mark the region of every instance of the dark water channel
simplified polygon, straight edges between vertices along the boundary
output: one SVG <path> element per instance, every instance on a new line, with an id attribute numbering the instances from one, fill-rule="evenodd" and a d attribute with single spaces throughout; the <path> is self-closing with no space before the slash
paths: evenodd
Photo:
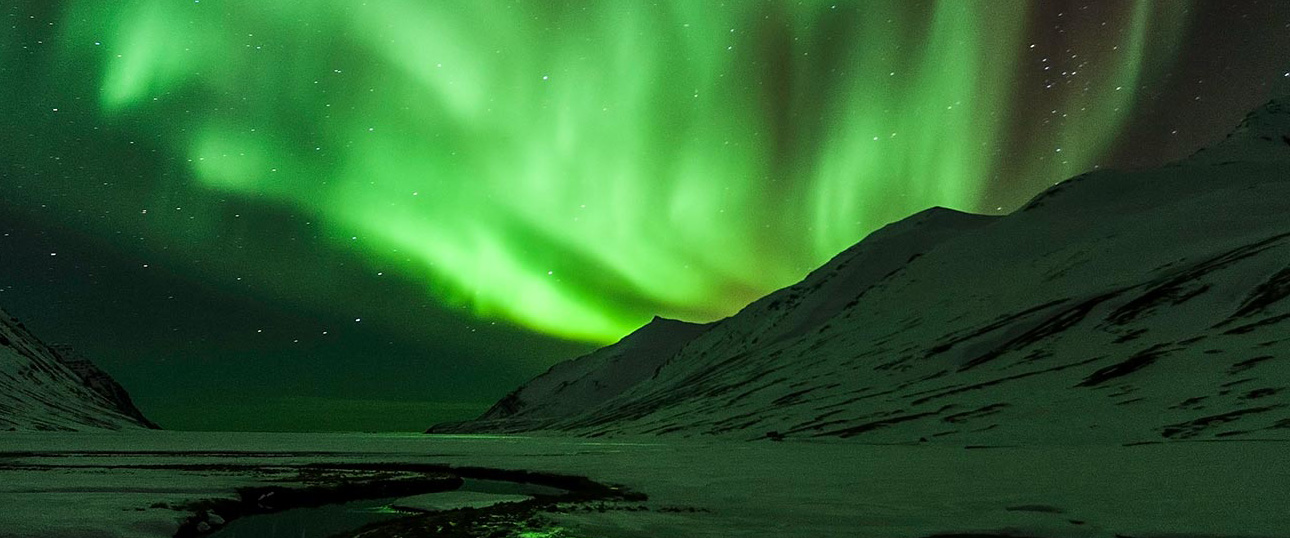
<path id="1" fill-rule="evenodd" d="M 253 515 L 235 520 L 209 537 L 213 538 L 324 538 L 369 524 L 409 516 L 416 513 L 397 510 L 391 507 L 400 498 L 384 498 L 363 500 L 317 507 L 291 509 L 270 514 Z M 496 480 L 474 479 L 464 479 L 463 486 L 457 490 L 442 493 L 447 494 L 463 491 L 507 495 L 562 495 L 565 490 L 540 485 Z"/>

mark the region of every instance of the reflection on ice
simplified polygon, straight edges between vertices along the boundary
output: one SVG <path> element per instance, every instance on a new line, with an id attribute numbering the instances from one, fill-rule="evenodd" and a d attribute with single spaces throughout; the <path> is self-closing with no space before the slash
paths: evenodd
<path id="1" fill-rule="evenodd" d="M 237 519 L 210 536 L 214 538 L 323 538 L 370 524 L 430 511 L 443 511 L 464 508 L 482 508 L 503 503 L 520 502 L 530 499 L 535 495 L 557 496 L 568 493 L 564 490 L 542 485 L 483 479 L 465 479 L 459 490 L 393 498 L 372 499 L 308 508 L 296 508 L 270 514 L 255 515 Z"/>

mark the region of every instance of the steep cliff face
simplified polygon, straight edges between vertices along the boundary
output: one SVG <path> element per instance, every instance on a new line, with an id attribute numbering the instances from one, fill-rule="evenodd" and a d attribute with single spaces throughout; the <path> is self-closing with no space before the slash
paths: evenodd
<path id="1" fill-rule="evenodd" d="M 69 348 L 48 346 L 31 334 L 19 321 L 0 310 L 0 430 L 67 430 L 143 428 L 158 428 L 145 418 L 133 404 L 125 390 L 113 379 L 86 359 L 73 353 Z"/>
<path id="2" fill-rule="evenodd" d="M 583 435 L 718 435 L 745 438 L 826 437 L 885 442 L 940 440 L 966 443 L 1127 442 L 1203 438 L 1290 438 L 1290 143 L 1290 103 L 1282 99 L 1255 112 L 1225 141 L 1186 160 L 1156 170 L 1095 172 L 1070 179 L 1042 193 L 1022 209 L 1004 217 L 985 217 L 934 208 L 879 230 L 796 285 L 774 293 L 692 337 L 675 339 L 676 349 L 646 379 L 631 378 L 617 394 L 593 406 L 561 407 L 558 391 L 531 392 L 522 406 L 552 410 L 540 421 L 514 420 L 514 415 L 492 412 L 488 420 L 441 426 L 432 431 L 553 431 Z M 593 380 L 613 377 L 606 370 L 578 373 Z"/>

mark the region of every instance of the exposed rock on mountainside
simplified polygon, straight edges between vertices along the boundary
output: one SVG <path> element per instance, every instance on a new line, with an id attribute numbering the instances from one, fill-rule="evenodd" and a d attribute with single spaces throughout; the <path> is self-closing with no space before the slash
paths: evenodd
<path id="1" fill-rule="evenodd" d="M 118 411 L 135 419 L 140 423 L 150 428 L 157 429 L 158 427 L 144 416 L 136 407 L 126 389 L 108 374 L 100 369 L 87 358 L 70 346 L 65 344 L 54 344 L 50 348 L 57 353 L 56 358 L 75 373 L 82 381 L 85 386 L 101 395 L 111 402 Z"/>
<path id="2" fill-rule="evenodd" d="M 0 430 L 78 430 L 89 429 L 158 428 L 134 406 L 125 390 L 107 374 L 66 346 L 48 346 L 27 331 L 24 325 L 0 310 Z"/>
<path id="3" fill-rule="evenodd" d="M 1057 184 L 1009 216 L 987 217 L 934 208 L 880 229 L 795 285 L 758 300 L 734 316 L 697 330 L 652 336 L 672 340 L 640 353 L 627 352 L 637 335 L 578 360 L 557 366 L 515 392 L 478 421 L 436 426 L 434 432 L 556 431 L 584 435 L 719 435 L 745 438 L 824 437 L 883 442 L 943 441 L 970 444 L 1125 442 L 1215 438 L 1290 438 L 1290 100 L 1280 100 L 1255 112 L 1225 141 L 1186 160 L 1156 170 L 1092 172 Z M 613 385 L 595 398 L 567 398 L 555 386 Z M 617 356 L 613 368 L 598 366 L 597 353 Z M 651 375 L 617 377 L 622 370 Z"/>

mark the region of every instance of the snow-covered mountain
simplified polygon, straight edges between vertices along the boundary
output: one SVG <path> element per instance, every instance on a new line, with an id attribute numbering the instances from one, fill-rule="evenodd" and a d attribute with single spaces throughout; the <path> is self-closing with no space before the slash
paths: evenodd
<path id="1" fill-rule="evenodd" d="M 557 366 L 514 392 L 476 421 L 438 425 L 431 432 L 555 431 L 583 435 L 717 435 L 741 438 L 847 438 L 876 442 L 942 441 L 969 444 L 1132 442 L 1236 437 L 1290 439 L 1290 99 L 1282 99 L 1253 112 L 1227 140 L 1188 159 L 1156 170 L 1093 172 L 1059 183 L 1007 217 L 987 217 L 935 207 L 878 230 L 795 285 L 754 302 L 736 315 L 704 327 L 656 321 L 617 344 Z"/>
<path id="2" fill-rule="evenodd" d="M 666 360 L 676 354 L 688 342 L 708 329 L 710 325 L 696 324 L 657 317 L 648 324 L 616 343 L 579 358 L 557 364 L 545 373 L 506 396 L 481 416 L 480 421 L 503 420 L 512 427 L 540 428 L 550 421 L 589 411 L 653 376 Z"/>
<path id="3" fill-rule="evenodd" d="M 0 310 L 0 430 L 66 430 L 144 428 L 158 428 L 134 406 L 125 390 L 107 374 L 66 346 L 50 346 L 43 343 L 26 330 L 22 323 Z"/>

